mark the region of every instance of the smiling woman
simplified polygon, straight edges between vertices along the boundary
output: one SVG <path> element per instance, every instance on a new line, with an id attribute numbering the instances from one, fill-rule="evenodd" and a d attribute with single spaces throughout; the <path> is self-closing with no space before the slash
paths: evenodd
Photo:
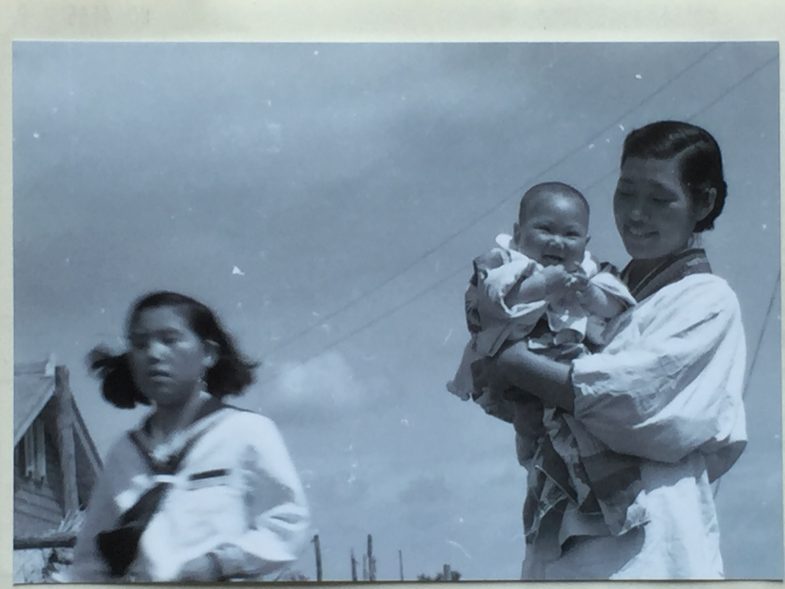
<path id="1" fill-rule="evenodd" d="M 483 376 L 497 390 L 514 386 L 556 408 L 569 429 L 555 428 L 546 413 L 539 445 L 527 463 L 530 479 L 524 515 L 528 544 L 523 574 L 529 579 L 705 579 L 723 577 L 716 510 L 711 485 L 735 463 L 747 443 L 742 389 L 745 364 L 745 342 L 738 301 L 726 281 L 712 274 L 703 250 L 689 248 L 694 234 L 712 227 L 724 204 L 725 191 L 719 147 L 705 130 L 683 122 L 659 122 L 630 133 L 625 143 L 620 178 L 614 201 L 616 224 L 632 260 L 621 274 L 638 303 L 609 326 L 611 340 L 603 350 L 563 364 L 535 354 L 519 343 L 506 348 L 496 359 L 487 362 Z M 520 437 L 530 435 L 529 403 L 515 403 L 514 420 Z"/>
<path id="2" fill-rule="evenodd" d="M 626 141 L 619 180 L 614 198 L 614 212 L 619 233 L 629 254 L 636 260 L 634 271 L 650 270 L 659 261 L 673 252 L 684 250 L 695 234 L 712 228 L 714 220 L 720 215 L 725 202 L 726 190 L 719 147 L 713 137 L 701 128 L 680 123 L 666 122 L 651 126 L 631 134 Z"/>

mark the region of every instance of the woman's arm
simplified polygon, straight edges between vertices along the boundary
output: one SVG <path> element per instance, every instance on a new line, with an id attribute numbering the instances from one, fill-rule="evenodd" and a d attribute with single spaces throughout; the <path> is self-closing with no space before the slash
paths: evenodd
<path id="1" fill-rule="evenodd" d="M 628 326 L 619 332 L 602 352 L 581 357 L 573 362 L 572 381 L 575 392 L 574 416 L 589 432 L 615 451 L 671 464 L 700 449 L 707 455 L 731 450 L 736 454 L 742 446 L 744 414 L 742 392 L 745 363 L 744 332 L 735 295 L 724 281 L 707 274 L 693 276 L 669 287 L 667 292 L 634 311 Z M 710 476 L 727 467 L 728 459 L 725 466 L 712 467 Z"/>
<path id="2" fill-rule="evenodd" d="M 574 393 L 571 380 L 571 367 L 538 355 L 528 350 L 526 343 L 522 341 L 513 344 L 504 349 L 493 359 L 489 360 L 480 377 L 492 388 L 499 390 L 506 390 L 512 387 L 521 390 L 538 398 L 546 405 L 556 406 L 569 412 L 573 412 L 574 402 Z"/>

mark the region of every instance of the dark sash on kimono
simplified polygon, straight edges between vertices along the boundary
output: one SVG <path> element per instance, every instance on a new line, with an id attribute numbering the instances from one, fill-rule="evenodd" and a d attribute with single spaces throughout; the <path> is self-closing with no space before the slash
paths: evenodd
<path id="1" fill-rule="evenodd" d="M 629 510 L 641 490 L 640 458 L 614 452 L 595 439 L 595 447 L 590 454 L 581 453 L 580 464 L 585 474 L 591 493 L 579 508 L 583 513 L 590 513 L 599 507 L 606 523 L 614 535 L 621 534 L 642 523 L 639 517 L 630 517 Z M 641 301 L 667 286 L 676 282 L 689 275 L 699 273 L 712 273 L 703 249 L 690 249 L 668 258 L 634 284 L 629 283 L 629 277 L 634 261 L 627 265 L 621 273 L 622 278 L 637 301 Z M 542 467 L 547 475 L 562 488 L 572 491 L 573 487 L 563 461 L 550 442 L 542 445 Z M 566 498 L 574 499 L 574 493 L 568 492 Z M 529 509 L 537 507 L 530 505 Z"/>
<path id="2" fill-rule="evenodd" d="M 121 514 L 115 527 L 97 534 L 96 541 L 99 552 L 109 566 L 112 577 L 121 577 L 125 575 L 137 556 L 139 542 L 142 534 L 157 511 L 172 483 L 160 482 L 141 495 L 135 504 Z M 130 432 L 128 436 L 155 475 L 173 475 L 177 473 L 189 451 L 206 430 L 195 435 L 177 452 L 164 461 L 159 461 L 154 458 L 138 431 Z M 211 398 L 203 404 L 192 422 L 193 423 L 227 406 L 223 404 L 217 399 Z M 145 429 L 149 429 L 149 420 L 145 425 Z"/>
<path id="3" fill-rule="evenodd" d="M 641 301 L 666 286 L 676 282 L 689 275 L 699 273 L 711 273 L 711 269 L 704 250 L 697 248 L 693 248 L 672 256 L 667 257 L 664 261 L 653 269 L 634 284 L 630 283 L 630 273 L 636 261 L 632 261 L 622 270 L 621 278 L 627 285 L 631 293 L 637 301 Z"/>

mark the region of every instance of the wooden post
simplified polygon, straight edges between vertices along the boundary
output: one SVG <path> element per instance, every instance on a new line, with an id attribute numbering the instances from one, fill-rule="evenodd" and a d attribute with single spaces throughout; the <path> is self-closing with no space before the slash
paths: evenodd
<path id="1" fill-rule="evenodd" d="M 55 369 L 55 390 L 54 394 L 56 406 L 56 421 L 58 433 L 60 467 L 63 477 L 64 515 L 79 509 L 79 505 L 74 435 L 74 420 L 72 395 L 69 384 L 69 373 L 67 367 L 58 365 Z"/>
<path id="2" fill-rule="evenodd" d="M 367 540 L 367 547 L 368 569 L 369 576 L 368 577 L 368 581 L 376 581 L 376 574 L 375 559 L 373 555 L 373 546 L 372 535 L 368 533 Z"/>
<path id="3" fill-rule="evenodd" d="M 449 564 L 444 564 L 443 567 L 443 580 L 446 581 L 450 581 L 451 579 L 451 568 Z"/>
<path id="4" fill-rule="evenodd" d="M 316 565 L 316 573 L 317 581 L 321 582 L 323 577 L 322 572 L 322 563 L 319 534 L 314 535 L 312 540 L 314 545 Z"/>
<path id="5" fill-rule="evenodd" d="M 14 550 L 38 549 L 51 548 L 73 548 L 76 543 L 76 535 L 72 532 L 56 532 L 36 537 L 14 537 L 13 542 L 13 546 Z"/>
<path id="6" fill-rule="evenodd" d="M 353 582 L 358 581 L 357 572 L 357 561 L 353 550 L 352 548 L 350 552 L 351 572 L 351 578 Z"/>
<path id="7" fill-rule="evenodd" d="M 400 549 L 398 550 L 399 570 L 399 575 L 400 581 L 404 581 L 404 571 L 403 567 L 402 550 Z"/>

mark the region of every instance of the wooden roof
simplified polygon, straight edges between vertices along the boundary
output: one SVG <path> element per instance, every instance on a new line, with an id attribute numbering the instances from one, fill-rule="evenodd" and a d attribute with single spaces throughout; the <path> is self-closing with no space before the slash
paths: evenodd
<path id="1" fill-rule="evenodd" d="M 55 379 L 53 362 L 48 361 L 24 364 L 16 364 L 14 368 L 14 400 L 13 405 L 14 427 L 14 446 L 18 443 L 51 398 L 55 389 Z"/>
<path id="2" fill-rule="evenodd" d="M 14 423 L 14 447 L 20 441 L 35 419 L 44 409 L 55 393 L 55 369 L 54 363 L 51 359 L 43 362 L 23 363 L 14 364 L 14 401 L 13 405 Z M 101 467 L 100 456 L 88 431 L 85 423 L 72 396 L 71 401 L 74 419 L 74 433 L 75 442 L 82 447 L 89 461 L 88 471 L 93 475 L 99 471 Z"/>

